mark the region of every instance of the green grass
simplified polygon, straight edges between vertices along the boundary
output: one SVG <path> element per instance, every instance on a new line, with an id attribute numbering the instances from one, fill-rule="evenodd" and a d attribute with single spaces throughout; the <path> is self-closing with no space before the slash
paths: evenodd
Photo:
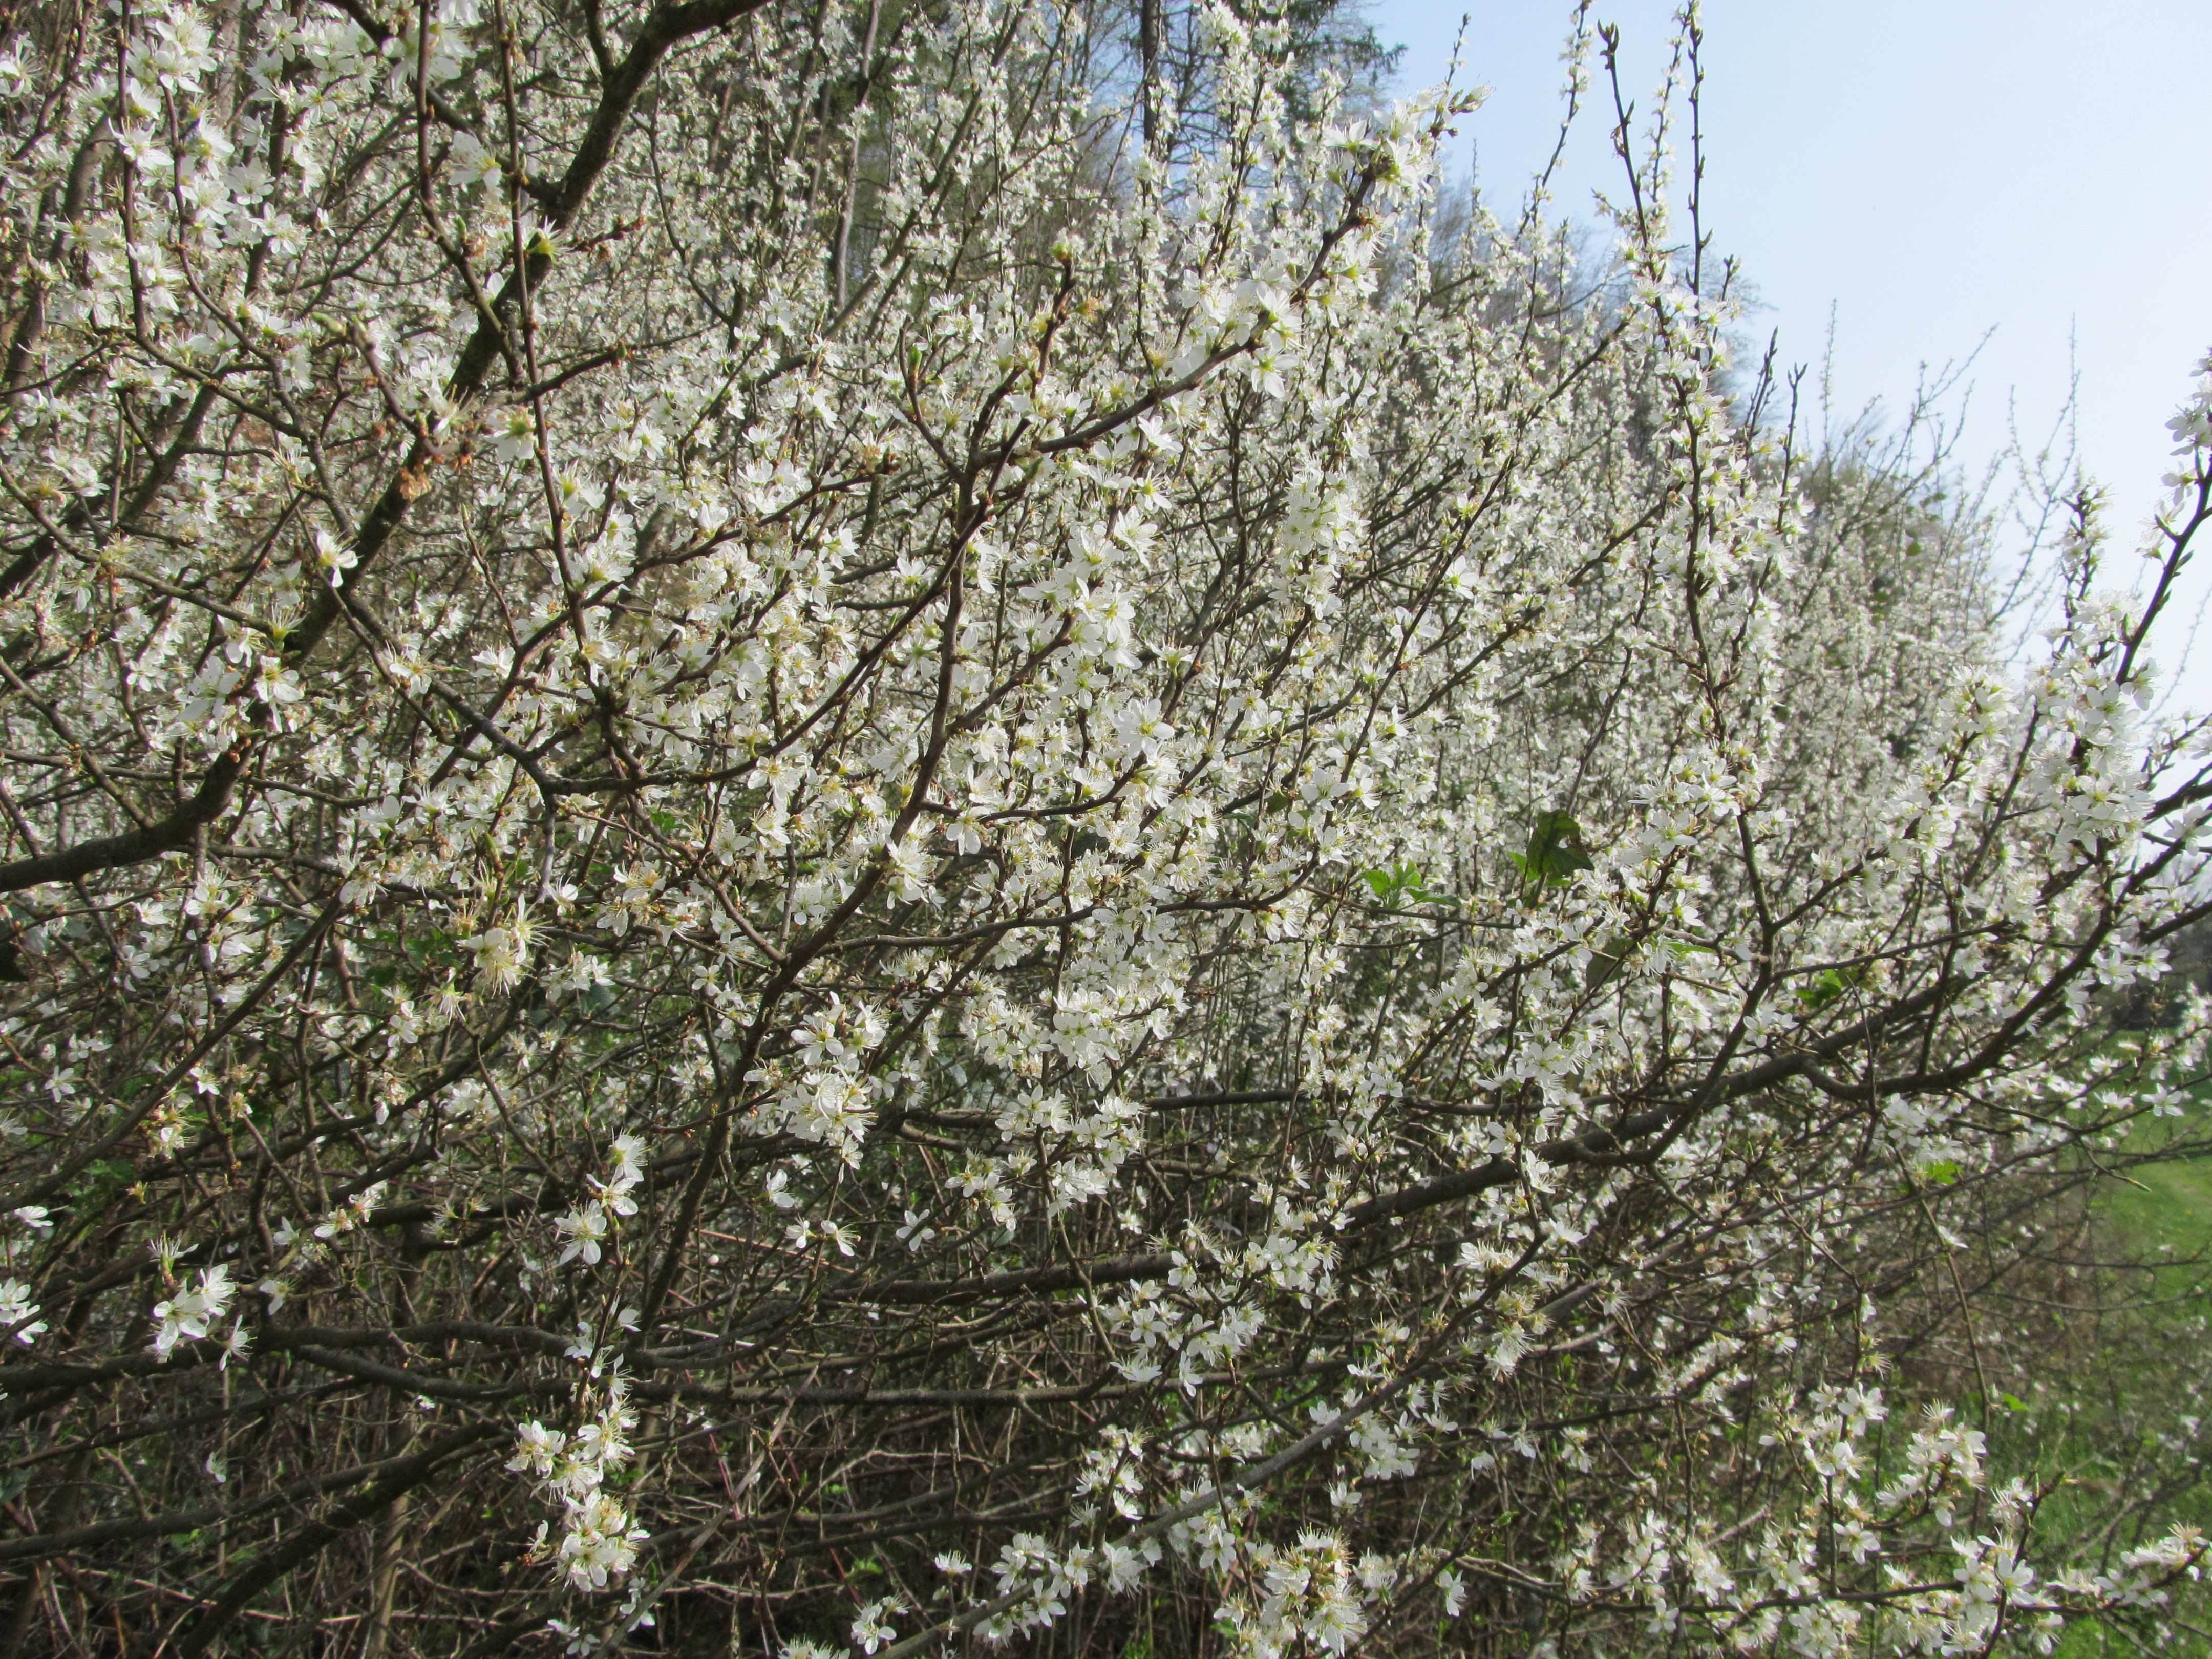
<path id="1" fill-rule="evenodd" d="M 2112 1181 L 2100 1205 L 2111 1225 L 2125 1241 L 2148 1253 L 2166 1254 L 2176 1265 L 2197 1258 L 2212 1263 L 2212 1161 L 2191 1162 L 2144 1166 L 2133 1172 L 2126 1182 Z"/>
<path id="2" fill-rule="evenodd" d="M 2183 1391 L 2202 1378 L 2212 1357 L 2204 1335 L 2212 1307 L 2212 1159 L 2139 1166 L 2123 1177 L 2106 1181 L 2094 1203 L 2120 1255 L 2160 1264 L 2148 1285 L 2137 1277 L 2133 1286 L 2146 1304 L 2136 1316 L 2140 1336 L 2113 1349 L 2106 1376 L 2079 1377 L 2083 1395 L 2104 1395 L 2108 1401 L 2154 1408 L 2161 1399 L 2171 1401 L 2171 1417 L 2194 1413 Z M 2212 1655 L 2212 1640 L 2203 1634 L 2204 1595 L 2197 1590 L 2179 1609 L 2185 1625 L 2167 1644 L 2150 1650 L 2133 1633 L 2088 1620 L 2071 1626 L 2057 1650 L 2058 1659 L 2133 1659 L 2148 1652 L 2201 1659 Z M 2191 1522 L 2212 1534 L 2212 1489 L 2201 1485 L 2166 1510 L 2163 1522 Z M 2042 1518 L 2047 1540 L 2062 1543 L 2076 1507 L 2063 1490 L 2048 1501 Z M 2164 1127 L 2144 1126 L 2131 1149 L 2139 1150 Z M 2212 1457 L 2212 1424 L 2197 1441 L 2201 1453 Z"/>

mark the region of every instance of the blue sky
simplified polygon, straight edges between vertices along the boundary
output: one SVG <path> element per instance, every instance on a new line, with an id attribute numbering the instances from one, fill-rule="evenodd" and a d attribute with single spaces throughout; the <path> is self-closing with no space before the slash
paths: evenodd
<path id="1" fill-rule="evenodd" d="M 1718 252 L 1737 255 L 1763 306 L 1750 328 L 1778 331 L 1782 360 L 1820 366 L 1834 316 L 1833 385 L 1838 414 L 1908 402 L 1922 372 L 1975 356 L 1961 456 L 1976 461 L 2002 447 L 2014 417 L 2033 447 L 2049 434 L 2076 371 L 2081 458 L 2112 494 L 2116 552 L 2138 545 L 2170 449 L 2164 426 L 2212 338 L 2212 4 L 2204 0 L 1708 0 L 1705 9 L 1706 220 Z M 1379 0 L 1368 12 L 1384 43 L 1406 46 L 1399 94 L 1444 78 L 1463 13 L 1468 18 L 1460 82 L 1492 88 L 1486 106 L 1461 124 L 1455 171 L 1474 165 L 1492 201 L 1516 200 L 1556 135 L 1562 46 L 1571 9 L 1562 0 Z M 1663 74 L 1673 7 L 1664 0 L 1601 0 L 1594 15 L 1621 26 L 1624 86 L 1644 103 Z M 1604 111 L 1587 112 L 1557 195 L 1559 210 L 1587 217 L 1592 188 L 1615 185 Z M 2156 653 L 2191 706 L 2212 708 L 2212 617 L 2185 665 L 2185 614 Z M 2191 585 L 2190 613 L 2212 589 L 2212 552 Z"/>

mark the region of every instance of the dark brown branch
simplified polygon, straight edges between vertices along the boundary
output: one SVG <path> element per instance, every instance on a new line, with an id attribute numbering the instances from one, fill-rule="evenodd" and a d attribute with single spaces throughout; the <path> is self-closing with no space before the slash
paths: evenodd
<path id="1" fill-rule="evenodd" d="M 486 1424 L 459 1431 L 413 1456 L 401 1460 L 368 1491 L 332 1509 L 328 1514 L 288 1534 L 281 1543 L 273 1545 L 182 1633 L 178 1650 L 186 1659 L 197 1659 L 252 1600 L 346 1534 L 372 1518 L 392 1501 L 428 1482 L 447 1462 L 507 1431 L 502 1424 Z"/>

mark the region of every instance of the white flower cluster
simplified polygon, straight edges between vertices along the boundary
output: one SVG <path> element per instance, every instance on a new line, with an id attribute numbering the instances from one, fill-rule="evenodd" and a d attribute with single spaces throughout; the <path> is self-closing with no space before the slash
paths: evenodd
<path id="1" fill-rule="evenodd" d="M 1443 91 L 1364 113 L 1355 84 L 1302 68 L 1296 16 L 1202 0 L 1133 120 L 1095 9 L 1025 0 L 594 11 L 528 0 L 312 8 L 82 7 L 82 52 L 0 57 L 8 416 L 0 447 L 0 695 L 9 961 L 0 1030 L 0 1330 L 74 1372 L 39 1431 L 93 1443 L 125 1421 L 181 1425 L 139 1462 L 95 1462 L 96 1513 L 154 1512 L 217 1469 L 251 1525 L 266 1486 L 383 1463 L 390 1425 L 345 1413 L 261 1456 L 238 1425 L 241 1290 L 305 1299 L 421 1396 L 319 1341 L 283 1358 L 429 1417 L 483 1398 L 562 1399 L 440 1528 L 556 1504 L 542 1555 L 616 1627 L 646 1613 L 645 1534 L 686 1515 L 890 1516 L 940 1590 L 853 1589 L 799 1550 L 698 1594 L 795 1605 L 863 1655 L 1037 1630 L 1181 1574 L 1255 1656 L 1387 1646 L 1402 1619 L 1563 1610 L 1585 1650 L 1980 1651 L 2100 1607 L 2151 1607 L 2198 1559 L 2190 1538 L 2081 1571 L 2005 1488 L 2006 1437 L 1877 1391 L 1877 1356 L 1944 1252 L 2038 1252 L 1961 1214 L 2196 1116 L 2212 1011 L 2115 1037 L 2103 1012 L 2169 982 L 2180 927 L 2211 897 L 2212 729 L 2160 715 L 2148 628 L 2212 507 L 2212 366 L 2173 423 L 2179 459 L 2148 586 L 2111 592 L 2093 499 L 2067 508 L 2051 629 L 2010 670 L 1987 529 L 1921 452 L 1848 437 L 1812 458 L 1730 352 L 1738 314 L 1684 258 L 1662 158 L 1595 252 L 1443 191 L 1437 156 L 1473 101 Z M 247 1536 L 234 1525 L 116 1569 L 116 1602 L 203 1589 Z M 434 1620 L 463 1592 L 401 1577 Z"/>
<path id="2" fill-rule="evenodd" d="M 887 1035 L 888 1023 L 881 1011 L 864 1004 L 849 1007 L 834 994 L 792 1034 L 800 1072 L 763 1104 L 756 1120 L 761 1127 L 781 1128 L 802 1140 L 830 1148 L 848 1164 L 857 1164 L 872 1110 L 878 1086 L 861 1073 L 866 1057 Z M 768 1083 L 772 1074 L 762 1069 L 750 1080 Z"/>
<path id="3" fill-rule="evenodd" d="M 1804 1655 L 1839 1656 L 1856 1651 L 1956 1655 L 1985 1651 L 2009 1633 L 2036 1652 L 2049 1653 L 2069 1613 L 2162 1603 L 2167 1584 L 2197 1573 L 2207 1544 L 2186 1528 L 2129 1555 L 2119 1572 L 2072 1573 L 2043 1583 L 2024 1557 L 2033 1496 L 2017 1481 L 1992 1494 L 1984 1491 L 1984 1435 L 1957 1425 L 1948 1409 L 1930 1407 L 1905 1441 L 1904 1472 L 1876 1491 L 1869 1432 L 1889 1415 L 1880 1389 L 1854 1386 L 1820 1390 L 1786 1426 L 1819 1483 L 1796 1518 L 1775 1515 L 1747 1550 L 1649 1510 L 1622 1520 L 1611 1552 L 1586 1528 L 1582 1551 L 1563 1559 L 1574 1595 L 1592 1604 L 1631 1598 L 1646 1610 L 1651 1633 L 1698 1632 L 1718 1651 L 1758 1652 L 1783 1642 Z M 1876 1569 L 1880 1594 L 1858 1599 L 1822 1595 L 1823 1575 L 1842 1564 Z M 1944 1580 L 1916 1560 L 1923 1522 L 1933 1525 L 1958 1564 Z M 1952 1531 L 1967 1508 L 1995 1522 L 1995 1530 L 1971 1534 Z"/>
<path id="4" fill-rule="evenodd" d="M 629 1571 L 636 1559 L 637 1546 L 651 1534 L 633 1524 L 631 1512 L 606 1484 L 633 1454 L 629 1437 L 637 1424 L 625 1381 L 617 1373 L 601 1388 L 599 1411 L 568 1432 L 527 1420 L 517 1430 L 517 1450 L 506 1467 L 532 1477 L 542 1493 L 562 1505 L 562 1537 L 550 1553 L 577 1590 L 599 1591 Z M 546 1548 L 546 1525 L 540 1523 L 538 1548 Z"/>
<path id="5" fill-rule="evenodd" d="M 1335 1535 L 1308 1531 L 1290 1548 L 1261 1544 L 1248 1551 L 1249 1592 L 1228 1600 L 1225 1620 L 1240 1651 L 1258 1659 L 1275 1659 L 1307 1644 L 1321 1651 L 1340 1655 L 1352 1648 L 1369 1628 L 1370 1605 L 1395 1582 L 1395 1567 L 1377 1555 L 1356 1559 Z"/>
<path id="6" fill-rule="evenodd" d="M 28 1347 L 47 1329 L 47 1322 L 40 1317 L 41 1310 L 33 1286 L 11 1274 L 0 1281 L 0 1333 L 11 1332 L 16 1342 Z M 0 1261 L 9 1269 L 15 1268 L 27 1243 L 52 1231 L 53 1223 L 48 1208 L 33 1204 L 16 1208 L 0 1222 Z"/>
<path id="7" fill-rule="evenodd" d="M 0 1282 L 0 1328 L 4 1328 L 20 1343 L 28 1346 L 47 1328 L 46 1322 L 38 1317 L 41 1310 L 31 1287 L 20 1279 L 10 1278 Z M 157 1308 L 157 1318 L 161 1316 Z"/>
<path id="8" fill-rule="evenodd" d="M 205 1339 L 228 1311 L 238 1288 L 230 1280 L 228 1266 L 219 1263 L 200 1271 L 196 1285 L 177 1290 L 154 1306 L 151 1316 L 155 1327 L 153 1346 L 157 1353 L 166 1356 L 180 1340 Z M 242 1328 L 233 1334 L 233 1347 L 242 1344 Z"/>
<path id="9" fill-rule="evenodd" d="M 644 1179 L 647 1147 L 642 1139 L 628 1133 L 617 1136 L 611 1145 L 611 1161 L 607 1176 L 586 1177 L 586 1200 L 556 1218 L 556 1231 L 566 1241 L 559 1261 L 563 1264 L 580 1258 L 588 1266 L 600 1263 L 605 1245 L 622 1221 L 638 1213 L 637 1200 L 631 1195 Z"/>

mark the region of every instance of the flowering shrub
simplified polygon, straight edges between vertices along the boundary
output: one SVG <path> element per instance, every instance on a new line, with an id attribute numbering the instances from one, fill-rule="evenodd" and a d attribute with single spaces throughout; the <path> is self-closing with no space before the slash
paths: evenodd
<path id="1" fill-rule="evenodd" d="M 1826 464 L 1728 396 L 1729 305 L 1667 204 L 1665 112 L 1617 213 L 1618 279 L 1590 294 L 1541 226 L 1439 221 L 1436 148 L 1473 100 L 1437 94 L 1369 117 L 1325 74 L 1285 112 L 1284 26 L 1197 7 L 1179 92 L 1119 63 L 1111 15 L 1025 0 L 807 7 L 757 0 L 343 0 L 309 9 L 162 1 L 45 19 L 6 60 L 8 404 L 0 461 L 0 708 L 9 927 L 0 1242 L 17 1632 L 200 1654 L 259 1628 L 349 1620 L 371 1655 L 728 1645 L 895 1658 L 971 1643 L 1397 1652 L 1541 1638 L 1564 1649 L 1945 1652 L 2045 1647 L 2069 1616 L 2157 1612 L 2203 1553 L 2185 1534 L 2096 1561 L 2035 1530 L 2039 1491 L 1990 1481 L 1980 1418 L 1900 1411 L 1881 1375 L 1893 1316 L 1941 1273 L 1962 1197 L 2071 1170 L 2146 1111 L 2192 1113 L 2200 1022 L 2109 1042 L 2094 1000 L 2160 972 L 2166 939 L 2203 913 L 2204 732 L 2151 720 L 2147 637 L 2212 498 L 2211 377 L 2187 406 L 2146 599 L 2106 592 L 2091 514 L 2065 549 L 2059 619 L 2021 679 L 2004 669 L 1979 527 L 1898 477 Z"/>

